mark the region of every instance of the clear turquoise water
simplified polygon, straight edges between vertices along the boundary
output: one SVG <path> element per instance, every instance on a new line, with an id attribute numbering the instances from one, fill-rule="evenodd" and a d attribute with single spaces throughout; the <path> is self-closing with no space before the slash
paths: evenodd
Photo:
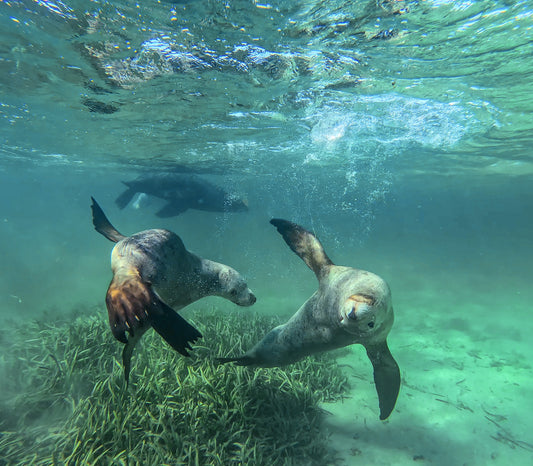
<path id="1" fill-rule="evenodd" d="M 347 464 L 404 464 L 418 456 L 421 464 L 529 464 L 532 454 L 531 393 L 531 308 L 533 133 L 533 1 L 371 1 L 261 2 L 249 1 L 114 2 L 81 0 L 72 2 L 0 1 L 0 312 L 4 320 L 37 318 L 46 310 L 62 315 L 74 308 L 101 303 L 109 280 L 109 244 L 92 230 L 88 200 L 94 195 L 120 230 L 129 233 L 156 226 L 178 231 L 189 249 L 242 270 L 258 297 L 256 310 L 289 317 L 316 288 L 313 274 L 291 253 L 268 222 L 271 217 L 286 217 L 316 231 L 334 262 L 367 269 L 382 275 L 392 287 L 396 321 L 389 340 L 405 378 L 396 411 L 386 424 L 378 422 L 367 363 L 354 348 L 357 388 L 346 412 L 331 419 L 332 440 Z M 155 218 L 156 202 L 140 209 L 117 210 L 113 203 L 124 181 L 148 170 L 162 170 L 182 165 L 248 198 L 249 213 L 221 214 L 190 211 L 176 218 Z M 211 300 L 231 312 L 232 306 Z"/>

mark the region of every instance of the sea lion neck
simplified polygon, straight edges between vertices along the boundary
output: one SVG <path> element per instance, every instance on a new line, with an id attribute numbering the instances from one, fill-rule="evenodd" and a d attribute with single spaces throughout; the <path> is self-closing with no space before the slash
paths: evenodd
<path id="1" fill-rule="evenodd" d="M 321 267 L 314 272 L 316 278 L 318 282 L 318 290 L 324 293 L 330 285 L 333 279 L 334 281 L 336 275 L 335 270 L 335 266 L 331 265 Z"/>
<path id="2" fill-rule="evenodd" d="M 345 276 L 348 280 L 347 274 L 353 269 L 347 267 L 339 266 L 332 264 L 325 264 L 317 270 L 316 275 L 319 282 L 319 287 L 331 286 L 333 283 L 343 279 Z"/>
<path id="3" fill-rule="evenodd" d="M 219 295 L 219 286 L 221 273 L 222 273 L 228 268 L 225 265 L 208 259 L 200 259 L 196 265 L 197 278 L 199 283 L 201 283 L 200 289 L 204 290 L 206 295 Z"/>

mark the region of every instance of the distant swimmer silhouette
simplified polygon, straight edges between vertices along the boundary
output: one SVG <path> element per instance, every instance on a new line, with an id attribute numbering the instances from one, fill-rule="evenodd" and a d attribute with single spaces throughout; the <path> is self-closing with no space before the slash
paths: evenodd
<path id="1" fill-rule="evenodd" d="M 286 323 L 272 329 L 258 344 L 239 357 L 219 358 L 219 363 L 234 362 L 238 365 L 268 367 L 280 366 L 293 363 L 311 354 L 355 344 L 363 345 L 374 368 L 374 379 L 380 405 L 380 419 L 384 420 L 390 415 L 395 405 L 400 387 L 400 370 L 389 350 L 386 339 L 394 320 L 390 291 L 386 282 L 375 274 L 359 269 L 334 265 L 327 255 L 318 239 L 310 232 L 295 223 L 280 219 L 272 219 L 270 223 L 276 227 L 292 250 L 312 269 L 319 281 L 319 288 Z"/>
<path id="2" fill-rule="evenodd" d="M 106 302 L 111 330 L 115 338 L 126 345 L 123 351 L 123 361 L 126 381 L 128 382 L 133 351 L 136 344 L 147 330 L 151 327 L 173 348 L 184 356 L 189 356 L 190 344 L 202 337 L 201 333 L 175 312 L 197 300 L 207 296 L 221 296 L 241 306 L 250 306 L 257 300 L 243 278 L 237 271 L 226 265 L 202 258 L 186 250 L 182 240 L 173 232 L 161 229 L 152 229 L 140 232 L 128 237 L 121 234 L 113 227 L 96 201 L 92 198 L 93 223 L 96 230 L 111 241 L 117 243 L 112 251 L 111 260 L 113 278 L 107 291 Z"/>
<path id="3" fill-rule="evenodd" d="M 196 175 L 184 173 L 163 173 L 147 176 L 141 176 L 131 181 L 122 181 L 128 188 L 116 198 L 116 204 L 121 210 L 130 202 L 136 193 L 145 193 L 166 200 L 167 204 L 155 214 L 159 217 L 170 217 L 179 215 L 189 209 L 218 212 L 239 212 L 248 210 L 246 201 L 232 194 Z"/>

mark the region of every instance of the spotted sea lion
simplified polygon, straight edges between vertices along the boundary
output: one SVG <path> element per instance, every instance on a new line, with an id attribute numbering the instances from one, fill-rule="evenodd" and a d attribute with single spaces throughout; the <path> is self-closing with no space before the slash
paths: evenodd
<path id="1" fill-rule="evenodd" d="M 226 265 L 202 258 L 188 251 L 179 236 L 170 231 L 161 229 L 152 229 L 140 232 L 128 237 L 121 234 L 113 227 L 96 201 L 92 198 L 93 223 L 96 230 L 110 240 L 116 243 L 111 253 L 111 263 L 113 278 L 107 291 L 106 302 L 111 330 L 115 338 L 126 345 L 123 351 L 123 360 L 126 382 L 129 378 L 132 355 L 135 345 L 146 331 L 151 327 L 173 348 L 184 356 L 189 356 L 190 345 L 203 335 L 176 312 L 195 301 L 206 296 L 221 296 L 241 306 L 250 306 L 257 300 L 243 278 L 236 270 Z"/>
<path id="2" fill-rule="evenodd" d="M 270 223 L 276 227 L 292 250 L 312 269 L 319 281 L 319 288 L 286 323 L 273 329 L 258 343 L 243 355 L 231 358 L 218 358 L 221 363 L 234 362 L 239 365 L 267 367 L 281 366 L 295 362 L 311 354 L 355 344 L 363 345 L 374 368 L 374 379 L 379 400 L 380 419 L 384 420 L 391 414 L 396 402 L 400 386 L 400 370 L 389 350 L 386 339 L 393 324 L 393 311 L 389 286 L 383 279 L 372 273 L 354 268 L 334 265 L 327 255 L 315 235 L 296 224 L 282 219 L 272 219 Z"/>
<path id="3" fill-rule="evenodd" d="M 196 175 L 187 173 L 163 173 L 147 176 L 141 176 L 131 181 L 122 181 L 128 188 L 118 196 L 116 200 L 117 205 L 121 210 L 130 202 L 136 193 L 145 193 L 166 200 L 167 204 L 155 214 L 159 217 L 169 217 L 176 216 L 190 209 L 218 212 L 238 212 L 248 210 L 246 202 L 235 195 L 227 192 L 221 188 Z"/>

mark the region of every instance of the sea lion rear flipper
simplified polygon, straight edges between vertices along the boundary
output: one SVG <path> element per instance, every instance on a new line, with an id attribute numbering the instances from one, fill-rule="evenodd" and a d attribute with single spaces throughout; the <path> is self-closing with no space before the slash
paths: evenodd
<path id="1" fill-rule="evenodd" d="M 399 392 L 401 380 L 399 368 L 388 347 L 386 341 L 375 345 L 366 347 L 367 354 L 374 368 L 374 378 L 376 389 L 378 394 L 380 411 L 380 419 L 384 420 L 388 418 L 394 408 Z"/>
<path id="2" fill-rule="evenodd" d="M 253 364 L 254 362 L 252 357 L 245 355 L 237 357 L 218 358 L 215 358 L 215 361 L 220 364 L 225 364 L 231 362 L 235 363 L 237 365 L 244 366 L 248 366 Z"/>
<path id="3" fill-rule="evenodd" d="M 315 273 L 319 279 L 325 266 L 334 265 L 325 252 L 320 242 L 315 235 L 295 223 L 281 219 L 273 219 L 269 222 L 275 226 L 293 252 L 295 252 Z"/>
<path id="4" fill-rule="evenodd" d="M 176 216 L 186 211 L 189 207 L 184 203 L 175 201 L 168 203 L 155 214 L 158 217 L 162 218 L 166 218 Z"/>
<path id="5" fill-rule="evenodd" d="M 125 208 L 132 199 L 137 192 L 137 190 L 133 188 L 129 187 L 117 197 L 115 201 L 116 204 L 121 210 Z"/>
<path id="6" fill-rule="evenodd" d="M 139 340 L 142 335 L 140 332 L 136 332 L 134 336 L 130 336 L 127 342 L 124 347 L 122 355 L 122 359 L 123 363 L 125 380 L 127 385 L 129 382 L 129 376 L 131 368 L 131 360 L 135 346 Z"/>
<path id="7" fill-rule="evenodd" d="M 102 234 L 104 236 L 111 241 L 116 242 L 120 241 L 126 237 L 117 231 L 112 225 L 109 221 L 101 208 L 93 197 L 91 197 L 92 203 L 91 207 L 92 211 L 93 223 L 95 230 Z"/>

